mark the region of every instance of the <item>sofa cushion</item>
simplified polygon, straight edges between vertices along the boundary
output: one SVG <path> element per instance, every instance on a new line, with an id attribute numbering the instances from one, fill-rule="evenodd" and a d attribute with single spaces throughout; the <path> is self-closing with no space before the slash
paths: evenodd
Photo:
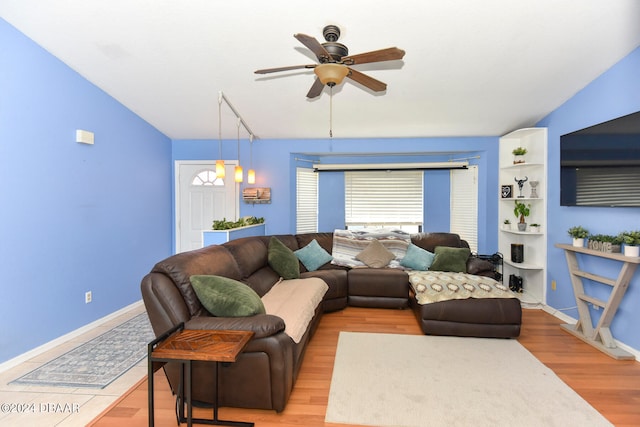
<path id="1" fill-rule="evenodd" d="M 302 248 L 293 252 L 308 271 L 315 271 L 323 265 L 331 261 L 333 258 L 327 251 L 320 246 L 317 240 L 313 239 L 309 244 Z"/>
<path id="2" fill-rule="evenodd" d="M 274 236 L 272 236 L 269 241 L 268 252 L 268 265 L 284 279 L 296 279 L 300 277 L 299 263 L 298 259 L 291 249 Z"/>
<path id="3" fill-rule="evenodd" d="M 466 273 L 466 262 L 470 255 L 470 250 L 467 248 L 455 248 L 443 246 L 437 246 L 435 249 L 435 258 L 429 270 L 438 271 L 459 272 Z"/>
<path id="4" fill-rule="evenodd" d="M 260 298 L 255 291 L 248 286 L 235 280 L 220 276 L 210 275 L 193 275 L 190 279 L 197 296 L 201 303 L 212 315 L 220 317 L 243 317 L 266 313 L 265 308 Z"/>
<path id="5" fill-rule="evenodd" d="M 372 240 L 363 250 L 356 255 L 356 259 L 357 259 L 365 263 L 368 267 L 375 268 L 381 268 L 387 266 L 395 257 L 395 255 L 387 249 L 377 240 Z"/>
<path id="6" fill-rule="evenodd" d="M 404 267 L 409 268 L 413 270 L 420 270 L 425 271 L 429 269 L 433 262 L 436 255 L 428 251 L 419 247 L 412 243 L 409 246 L 406 254 L 400 263 Z"/>

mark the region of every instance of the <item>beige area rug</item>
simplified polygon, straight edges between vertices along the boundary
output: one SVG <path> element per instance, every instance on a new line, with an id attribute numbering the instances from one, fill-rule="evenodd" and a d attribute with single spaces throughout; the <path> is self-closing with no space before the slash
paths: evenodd
<path id="1" fill-rule="evenodd" d="M 607 420 L 520 344 L 515 340 L 402 335 L 340 332 L 325 422 L 383 426 L 563 426 L 612 426 Z"/>

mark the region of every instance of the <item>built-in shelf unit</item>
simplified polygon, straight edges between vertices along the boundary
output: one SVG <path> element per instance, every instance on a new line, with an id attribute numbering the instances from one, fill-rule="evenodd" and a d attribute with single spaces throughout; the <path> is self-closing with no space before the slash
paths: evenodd
<path id="1" fill-rule="evenodd" d="M 524 128 L 512 132 L 501 137 L 499 141 L 499 210 L 499 250 L 504 256 L 503 274 L 505 284 L 509 284 L 509 279 L 512 274 L 521 277 L 523 282 L 523 291 L 520 297 L 523 303 L 533 305 L 546 303 L 547 236 L 547 128 Z M 519 218 L 514 215 L 515 201 L 530 205 L 530 215 L 526 218 L 527 226 L 524 231 L 518 231 L 517 226 Z M 524 262 L 512 262 L 511 251 L 512 244 L 522 244 L 524 249 Z M 524 163 L 517 163 L 512 151 L 518 147 L 526 148 L 527 152 L 523 158 Z M 532 232 L 530 224 L 540 224 L 540 230 Z M 511 221 L 510 229 L 503 224 L 505 218 Z M 525 181 L 520 192 L 517 180 Z M 511 192 L 505 192 L 503 186 L 511 186 Z M 533 195 L 531 182 L 537 182 Z"/>

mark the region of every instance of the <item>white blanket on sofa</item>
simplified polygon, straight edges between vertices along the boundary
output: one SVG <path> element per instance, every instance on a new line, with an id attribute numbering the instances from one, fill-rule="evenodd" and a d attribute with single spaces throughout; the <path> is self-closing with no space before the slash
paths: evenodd
<path id="1" fill-rule="evenodd" d="M 277 283 L 261 298 L 267 314 L 275 315 L 283 319 L 285 323 L 285 333 L 292 338 L 294 342 L 299 343 L 307 329 L 308 325 L 312 318 L 318 305 L 321 303 L 324 296 L 328 289 L 328 285 L 321 279 L 317 278 L 306 278 L 300 279 L 281 280 Z"/>

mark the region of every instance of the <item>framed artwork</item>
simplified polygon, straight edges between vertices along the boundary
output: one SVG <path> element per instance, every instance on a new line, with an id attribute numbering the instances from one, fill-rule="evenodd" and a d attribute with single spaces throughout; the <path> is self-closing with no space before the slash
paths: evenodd
<path id="1" fill-rule="evenodd" d="M 502 185 L 501 188 L 501 198 L 513 198 L 513 185 Z"/>

